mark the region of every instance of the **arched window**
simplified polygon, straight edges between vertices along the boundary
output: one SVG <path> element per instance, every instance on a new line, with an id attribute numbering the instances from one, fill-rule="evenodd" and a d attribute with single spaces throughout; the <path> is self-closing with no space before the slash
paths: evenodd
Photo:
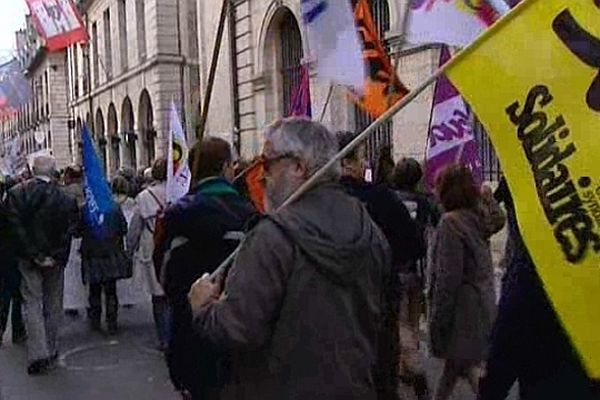
<path id="1" fill-rule="evenodd" d="M 132 104 L 130 98 L 126 97 L 123 102 L 121 109 L 121 129 L 125 147 L 124 157 L 125 165 L 130 168 L 136 170 L 137 166 L 137 157 L 136 146 L 137 136 L 134 130 L 134 116 Z"/>
<path id="2" fill-rule="evenodd" d="M 282 108 L 285 116 L 290 115 L 292 106 L 292 99 L 301 81 L 301 73 L 303 53 L 301 34 L 296 20 L 293 14 L 289 11 L 281 18 L 280 25 L 280 44 L 281 64 L 282 86 Z"/>
<path id="3" fill-rule="evenodd" d="M 142 152 L 141 156 L 146 166 L 151 166 L 155 159 L 156 155 L 155 144 L 157 132 L 154 127 L 154 115 L 152 103 L 150 96 L 147 90 L 144 89 L 140 97 L 138 110 L 139 115 L 138 118 L 139 130 L 141 137 L 140 139 L 142 144 L 141 148 Z"/>
<path id="4" fill-rule="evenodd" d="M 377 174 L 374 170 L 376 166 L 380 151 L 384 147 L 393 147 L 393 123 L 391 119 L 369 136 L 366 145 L 366 152 L 371 169 Z M 383 40 L 385 46 L 385 34 L 390 28 L 390 12 L 389 5 L 387 0 L 370 0 L 370 6 L 373 17 L 378 30 L 380 39 Z M 354 107 L 355 125 L 355 131 L 360 132 L 370 125 L 374 120 L 370 115 L 357 106 Z"/>
<path id="5" fill-rule="evenodd" d="M 107 172 L 107 142 L 105 134 L 105 126 L 104 117 L 101 109 L 99 108 L 96 113 L 95 124 L 96 136 L 100 152 L 100 155 L 104 170 Z"/>
<path id="6" fill-rule="evenodd" d="M 111 103 L 108 108 L 107 123 L 107 132 L 110 139 L 109 162 L 110 175 L 113 175 L 121 166 L 120 148 L 120 144 L 121 140 L 118 134 L 118 121 L 116 109 L 114 103 Z"/>

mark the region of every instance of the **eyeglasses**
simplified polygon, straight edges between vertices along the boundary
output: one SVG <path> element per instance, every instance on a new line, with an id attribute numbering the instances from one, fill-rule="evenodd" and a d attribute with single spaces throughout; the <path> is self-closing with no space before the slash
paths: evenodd
<path id="1" fill-rule="evenodd" d="M 292 153 L 285 153 L 275 157 L 269 158 L 263 156 L 261 161 L 262 161 L 263 166 L 265 173 L 268 173 L 271 168 L 277 163 L 282 160 L 287 159 L 291 159 L 298 160 L 298 157 Z"/>

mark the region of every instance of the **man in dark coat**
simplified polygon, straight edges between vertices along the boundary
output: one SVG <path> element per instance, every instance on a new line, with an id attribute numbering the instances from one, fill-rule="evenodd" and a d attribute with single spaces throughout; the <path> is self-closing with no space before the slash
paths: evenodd
<path id="1" fill-rule="evenodd" d="M 479 400 L 505 400 L 513 384 L 518 381 L 522 400 L 558 400 L 566 399 L 591 400 L 600 398 L 600 386 L 588 378 L 581 362 L 559 320 L 520 233 L 511 194 L 505 181 L 503 199 L 508 206 L 507 211 L 508 230 L 513 247 L 498 309 L 498 313 L 493 332 L 486 376 L 482 380 L 480 386 Z"/>
<path id="2" fill-rule="evenodd" d="M 247 236 L 227 278 L 222 293 L 219 283 L 206 278 L 195 283 L 189 296 L 197 332 L 216 347 L 232 351 L 232 375 L 222 394 L 222 399 L 322 399 L 374 400 L 395 393 L 396 388 L 384 387 L 378 372 L 391 369 L 392 365 L 383 365 L 378 345 L 387 331 L 382 326 L 388 305 L 384 290 L 391 273 L 389 245 L 360 202 L 345 193 L 339 183 L 339 166 L 329 171 L 322 180 L 291 204 L 281 210 L 276 211 L 295 190 L 337 153 L 336 137 L 320 124 L 302 119 L 290 119 L 277 122 L 267 130 L 264 154 L 267 205 L 269 213 Z"/>
<path id="3" fill-rule="evenodd" d="M 238 193 L 231 183 L 233 175 L 231 146 L 226 142 L 215 137 L 196 144 L 195 156 L 200 158 L 194 175 L 199 181 L 192 193 L 182 199 L 168 210 L 165 217 L 169 248 L 163 274 L 163 285 L 171 306 L 172 318 L 169 348 L 167 355 L 168 365 L 172 382 L 181 393 L 189 393 L 192 399 L 204 400 L 213 398 L 226 376 L 224 369 L 226 358 L 224 354 L 205 344 L 193 331 L 192 318 L 187 296 L 192 284 L 204 274 L 213 272 L 237 246 L 242 237 L 245 225 L 255 212 L 249 201 Z"/>
<path id="4" fill-rule="evenodd" d="M 1 199 L 0 202 L 0 346 L 2 343 L 2 337 L 6 331 L 9 314 L 11 315 L 12 333 L 12 339 L 13 343 L 22 343 L 26 338 L 26 333 L 22 318 L 21 305 L 22 301 L 19 288 L 21 279 L 18 269 L 16 254 L 16 239 L 15 229 L 10 220 L 9 212 Z"/>
<path id="5" fill-rule="evenodd" d="M 364 178 L 366 162 L 364 156 L 364 149 L 361 145 L 342 159 L 342 175 L 340 182 L 347 192 L 362 202 L 366 207 L 371 217 L 383 232 L 391 248 L 393 270 L 390 285 L 387 289 L 390 302 L 393 306 L 385 320 L 385 324 L 394 338 L 382 352 L 393 362 L 393 368 L 387 371 L 382 371 L 390 386 L 396 386 L 398 382 L 399 372 L 400 340 L 399 333 L 399 317 L 401 298 L 401 290 L 400 273 L 410 265 L 415 264 L 417 260 L 425 256 L 426 250 L 423 236 L 418 234 L 417 227 L 401 199 L 384 183 L 377 185 L 365 182 Z M 355 134 L 348 132 L 339 132 L 337 136 L 340 150 L 354 139 Z M 420 384 L 420 393 L 426 394 L 425 384 Z"/>
<path id="6" fill-rule="evenodd" d="M 77 220 L 77 205 L 74 199 L 64 193 L 52 179 L 56 170 L 56 161 L 50 156 L 39 156 L 34 161 L 34 177 L 16 186 L 9 191 L 7 203 L 16 232 L 19 267 L 23 280 L 21 286 L 25 312 L 25 323 L 28 336 L 27 342 L 29 367 L 28 374 L 39 374 L 45 372 L 58 357 L 58 330 L 62 313 L 63 300 L 64 268 L 68 259 L 71 236 Z"/>

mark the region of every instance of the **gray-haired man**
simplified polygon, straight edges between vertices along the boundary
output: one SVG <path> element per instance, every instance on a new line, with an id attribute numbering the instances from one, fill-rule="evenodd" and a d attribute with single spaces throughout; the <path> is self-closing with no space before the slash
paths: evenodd
<path id="1" fill-rule="evenodd" d="M 56 172 L 56 162 L 53 157 L 41 156 L 34 160 L 33 171 L 34 177 L 12 188 L 8 194 L 8 205 L 16 232 L 19 266 L 22 276 L 21 289 L 24 303 L 25 323 L 28 336 L 27 342 L 28 354 L 28 373 L 34 375 L 46 372 L 57 358 L 58 330 L 62 313 L 64 274 L 64 267 L 67 261 L 70 245 L 70 234 L 77 218 L 77 205 L 75 200 L 63 192 L 52 180 Z"/>
<path id="2" fill-rule="evenodd" d="M 381 328 L 384 311 L 388 305 L 382 290 L 391 270 L 388 244 L 360 202 L 347 195 L 338 183 L 340 168 L 336 167 L 315 186 L 296 201 L 279 212 L 274 211 L 279 205 L 337 153 L 336 137 L 320 124 L 302 119 L 290 119 L 277 122 L 267 130 L 263 157 L 266 183 L 266 198 L 270 213 L 248 235 L 227 279 L 222 294 L 219 286 L 206 279 L 196 282 L 189 296 L 197 330 L 202 337 L 219 348 L 234 351 L 232 376 L 221 398 L 252 399 L 372 399 L 393 397 L 395 389 L 381 386 L 379 372 L 392 367 L 380 365 L 379 347 L 385 333 Z"/>

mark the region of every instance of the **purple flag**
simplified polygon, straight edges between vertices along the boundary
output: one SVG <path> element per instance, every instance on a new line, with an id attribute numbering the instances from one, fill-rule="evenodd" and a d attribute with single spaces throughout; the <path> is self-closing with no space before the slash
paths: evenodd
<path id="1" fill-rule="evenodd" d="M 292 98 L 291 108 L 289 111 L 289 116 L 304 117 L 312 118 L 312 113 L 310 89 L 309 67 L 305 65 L 301 67 L 300 82 Z"/>
<path id="2" fill-rule="evenodd" d="M 465 103 L 459 93 L 446 76 L 441 76 L 437 82 L 434 95 L 431 119 L 428 135 L 425 178 L 428 188 L 433 189 L 437 175 L 447 164 L 460 163 L 469 167 L 478 183 L 482 182 L 482 167 L 478 151 L 478 147 L 472 129 L 472 116 Z M 440 57 L 440 66 L 446 63 L 452 57 L 447 47 L 443 45 Z"/>

